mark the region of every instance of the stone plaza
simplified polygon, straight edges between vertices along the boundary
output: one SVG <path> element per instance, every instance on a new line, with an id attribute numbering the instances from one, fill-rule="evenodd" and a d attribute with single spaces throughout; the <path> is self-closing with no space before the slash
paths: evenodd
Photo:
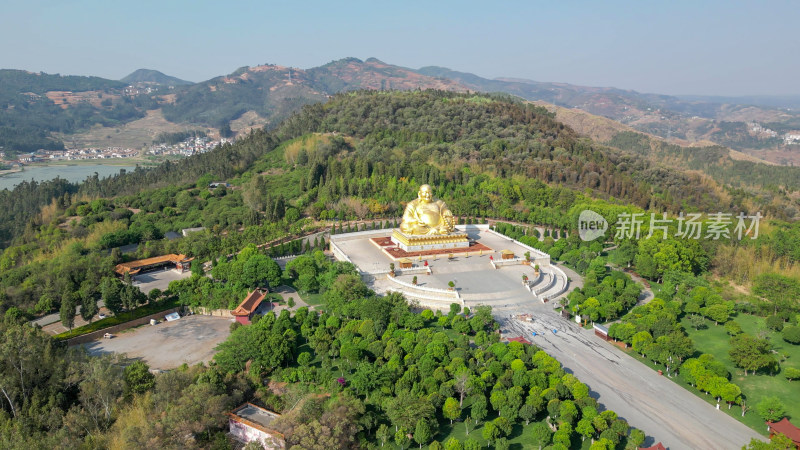
<path id="1" fill-rule="evenodd" d="M 337 259 L 352 262 L 372 289 L 379 293 L 393 291 L 400 292 L 423 307 L 447 310 L 452 302 L 471 307 L 482 304 L 492 306 L 495 315 L 503 315 L 529 313 L 560 297 L 568 291 L 569 281 L 566 274 L 558 267 L 550 264 L 549 256 L 544 253 L 490 230 L 488 225 L 461 225 L 456 230 L 467 234 L 476 251 L 441 252 L 407 258 L 412 264 L 411 268 L 400 268 L 399 260 L 386 248 L 381 248 L 375 241 L 391 236 L 393 230 L 377 230 L 343 234 L 331 236 L 331 248 Z M 395 266 L 395 275 L 390 277 L 390 266 L 393 262 Z M 454 282 L 455 288 L 448 287 L 450 282 Z M 532 263 L 527 263 L 526 252 Z M 534 266 L 539 265 L 538 276 Z M 418 283 L 413 283 L 415 276 Z"/>

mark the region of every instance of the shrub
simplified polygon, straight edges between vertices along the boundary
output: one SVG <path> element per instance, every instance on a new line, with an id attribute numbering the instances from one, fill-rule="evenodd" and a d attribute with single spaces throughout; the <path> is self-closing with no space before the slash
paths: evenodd
<path id="1" fill-rule="evenodd" d="M 789 367 L 784 370 L 784 376 L 789 380 L 795 380 L 800 379 L 800 369 Z"/>
<path id="2" fill-rule="evenodd" d="M 766 322 L 766 326 L 771 329 L 775 331 L 781 331 L 784 327 L 784 319 L 778 316 L 774 315 L 767 317 Z"/>
<path id="3" fill-rule="evenodd" d="M 783 339 L 788 342 L 792 344 L 800 344 L 800 326 L 788 326 L 783 329 Z"/>

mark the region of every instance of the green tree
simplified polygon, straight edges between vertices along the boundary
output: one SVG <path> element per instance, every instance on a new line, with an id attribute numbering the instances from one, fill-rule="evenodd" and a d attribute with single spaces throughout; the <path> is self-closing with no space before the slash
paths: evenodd
<path id="1" fill-rule="evenodd" d="M 61 302 L 60 315 L 61 324 L 65 327 L 71 330 L 74 326 L 77 302 L 74 295 L 70 291 L 66 291 L 62 296 Z"/>
<path id="2" fill-rule="evenodd" d="M 731 336 L 735 336 L 742 333 L 743 331 L 740 325 L 735 321 L 728 321 L 724 326 L 726 330 L 727 333 Z"/>
<path id="3" fill-rule="evenodd" d="M 487 417 L 488 413 L 488 407 L 486 398 L 483 394 L 479 394 L 472 404 L 470 408 L 470 413 L 472 418 L 476 419 L 476 424 L 479 423 Z"/>
<path id="4" fill-rule="evenodd" d="M 715 304 L 702 309 L 703 314 L 710 319 L 714 321 L 716 325 L 727 322 L 729 318 L 729 312 L 728 307 L 724 304 Z"/>
<path id="5" fill-rule="evenodd" d="M 800 379 L 800 369 L 795 368 L 791 367 L 788 367 L 784 369 L 784 376 L 789 380 L 795 380 Z"/>
<path id="6" fill-rule="evenodd" d="M 615 443 L 611 440 L 606 438 L 602 438 L 592 443 L 589 450 L 615 450 Z"/>
<path id="7" fill-rule="evenodd" d="M 118 315 L 123 310 L 122 300 L 120 295 L 120 291 L 122 287 L 121 283 L 116 279 L 112 277 L 106 277 L 101 282 L 101 295 L 105 305 L 114 315 Z"/>
<path id="8" fill-rule="evenodd" d="M 445 401 L 443 407 L 442 406 L 443 415 L 450 420 L 451 425 L 455 419 L 460 418 L 461 414 L 461 407 L 458 401 L 455 398 L 449 397 Z"/>
<path id="9" fill-rule="evenodd" d="M 376 437 L 381 443 L 381 447 L 383 447 L 388 439 L 390 438 L 391 434 L 389 427 L 385 424 L 381 424 L 378 428 L 376 432 Z"/>
<path id="10" fill-rule="evenodd" d="M 519 413 L 519 417 L 525 420 L 525 426 L 529 425 L 530 421 L 536 416 L 537 412 L 535 407 L 528 403 L 526 403 L 521 406 Z"/>
<path id="11" fill-rule="evenodd" d="M 788 342 L 795 345 L 800 344 L 800 326 L 788 326 L 783 329 L 782 333 L 782 337 L 784 341 Z"/>
<path id="12" fill-rule="evenodd" d="M 191 263 L 190 267 L 191 273 L 193 277 L 201 277 L 205 275 L 205 274 L 202 261 L 198 258 L 195 258 Z"/>
<path id="13" fill-rule="evenodd" d="M 592 437 L 595 432 L 594 428 L 590 419 L 582 418 L 584 419 L 579 420 L 575 429 L 581 436 L 583 441 L 588 437 Z"/>
<path id="14" fill-rule="evenodd" d="M 635 351 L 643 355 L 646 349 L 653 341 L 653 339 L 649 332 L 645 331 L 640 331 L 633 336 L 632 341 L 632 346 Z"/>
<path id="15" fill-rule="evenodd" d="M 531 426 L 532 443 L 538 446 L 540 450 L 545 446 L 549 444 L 551 440 L 552 433 L 549 427 L 543 422 L 538 422 Z"/>
<path id="16" fill-rule="evenodd" d="M 155 376 L 149 371 L 149 367 L 144 361 L 136 361 L 124 368 L 123 376 L 125 383 L 125 392 L 132 394 L 140 394 L 152 389 L 155 385 Z"/>
<path id="17" fill-rule="evenodd" d="M 394 437 L 395 443 L 399 446 L 401 450 L 405 449 L 410 443 L 411 441 L 405 428 L 401 428 L 395 433 Z"/>
<path id="18" fill-rule="evenodd" d="M 771 348 L 769 341 L 765 339 L 759 339 L 746 334 L 741 334 L 731 338 L 730 343 L 729 355 L 736 366 L 745 370 L 745 377 L 749 371 L 754 373 L 763 368 L 773 368 L 777 366 L 777 362 L 770 352 Z"/>
<path id="19" fill-rule="evenodd" d="M 729 410 L 734 402 L 738 404 L 741 399 L 741 389 L 735 384 L 731 383 L 727 383 L 720 389 L 719 394 L 728 404 L 728 408 Z"/>
<path id="20" fill-rule="evenodd" d="M 454 437 L 450 437 L 446 442 L 444 446 L 445 450 L 463 450 L 463 446 L 459 440 Z"/>
<path id="21" fill-rule="evenodd" d="M 476 439 L 469 437 L 471 438 L 467 438 L 464 442 L 464 450 L 481 450 L 481 445 Z"/>
<path id="22" fill-rule="evenodd" d="M 430 423 L 426 419 L 421 418 L 417 422 L 415 429 L 414 436 L 414 440 L 418 443 L 420 448 L 431 440 L 433 436 L 433 432 L 431 428 Z"/>
<path id="23" fill-rule="evenodd" d="M 91 323 L 92 318 L 98 313 L 99 309 L 97 305 L 97 300 L 92 296 L 83 296 L 81 300 L 81 305 L 80 312 L 82 319 Z"/>
<path id="24" fill-rule="evenodd" d="M 491 444 L 493 442 L 500 436 L 500 431 L 493 422 L 488 422 L 484 424 L 482 432 L 482 437 Z"/>
<path id="25" fill-rule="evenodd" d="M 777 396 L 769 396 L 764 398 L 757 404 L 756 409 L 759 415 L 766 421 L 776 422 L 785 417 L 785 406 Z"/>
<path id="26" fill-rule="evenodd" d="M 697 315 L 693 315 L 689 317 L 690 324 L 697 330 L 701 328 L 705 328 L 705 319 L 701 316 Z M 731 323 L 736 323 L 734 322 L 728 322 Z"/>
<path id="27" fill-rule="evenodd" d="M 628 444 L 636 448 L 640 447 L 644 442 L 646 438 L 645 433 L 638 429 L 632 428 L 629 435 L 628 440 Z"/>

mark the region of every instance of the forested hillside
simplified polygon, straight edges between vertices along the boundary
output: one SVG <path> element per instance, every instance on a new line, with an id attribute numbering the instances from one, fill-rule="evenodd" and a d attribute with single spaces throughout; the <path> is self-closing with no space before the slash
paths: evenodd
<path id="1" fill-rule="evenodd" d="M 11 153 L 35 151 L 39 149 L 64 149 L 63 143 L 49 136 L 51 132 L 71 133 L 96 124 L 110 126 L 143 117 L 145 110 L 158 106 L 151 97 L 120 97 L 118 91 L 126 85 L 122 82 L 95 77 L 53 75 L 16 70 L 0 70 L 0 147 Z M 51 98 L 52 93 L 59 93 Z"/>
<path id="2" fill-rule="evenodd" d="M 364 89 L 389 90 L 431 89 L 466 90 L 455 82 L 438 79 L 418 74 L 408 69 L 386 64 L 374 58 L 363 61 L 356 58 L 344 58 L 324 65 L 306 70 L 269 64 L 252 67 L 243 67 L 224 77 L 218 77 L 179 91 L 174 103 L 165 105 L 162 110 L 169 121 L 198 123 L 225 129 L 229 123 L 248 111 L 253 111 L 274 126 L 304 105 L 325 101 L 330 96 L 340 92 Z"/>
<path id="3" fill-rule="evenodd" d="M 748 97 L 736 98 L 658 95 L 614 88 L 580 86 L 555 82 L 543 82 L 511 78 L 488 79 L 469 73 L 460 72 L 437 66 L 429 66 L 416 70 L 420 74 L 453 80 L 470 89 L 486 92 L 502 92 L 512 94 L 531 101 L 541 101 L 568 108 L 576 108 L 591 114 L 603 116 L 630 126 L 640 131 L 666 138 L 677 138 L 689 143 L 711 142 L 762 157 L 769 157 L 770 161 L 785 164 L 797 158 L 797 145 L 784 145 L 781 135 L 800 128 L 800 116 L 792 110 L 797 98 L 790 96 L 775 98 Z M 758 123 L 778 134 L 763 134 L 753 131 L 753 123 Z M 775 150 L 777 155 L 765 154 L 764 149 Z"/>
<path id="4" fill-rule="evenodd" d="M 307 178 L 305 188 L 310 191 L 318 185 L 322 176 L 331 184 L 345 173 L 329 174 L 329 159 L 352 169 L 358 161 L 367 168 L 359 173 L 365 180 L 348 179 L 348 185 L 314 196 L 312 203 L 327 202 L 334 196 L 372 193 L 366 184 L 371 175 L 412 177 L 431 182 L 450 182 L 448 190 L 454 189 L 472 175 L 500 177 L 508 182 L 513 175 L 523 183 L 542 182 L 590 191 L 595 195 L 618 198 L 642 207 L 677 211 L 685 205 L 694 208 L 730 203 L 713 192 L 697 177 L 655 167 L 644 159 L 594 145 L 554 120 L 546 110 L 487 96 L 466 96 L 441 92 L 395 93 L 362 92 L 358 94 L 342 94 L 326 105 L 309 106 L 272 132 L 258 131 L 235 145 L 226 145 L 212 152 L 149 170 L 142 169 L 106 180 L 91 178 L 79 189 L 82 195 L 107 197 L 177 183 L 192 183 L 207 172 L 223 179 L 244 172 L 254 162 L 281 142 L 311 133 L 331 133 L 332 143 L 313 155 L 307 154 L 296 169 Z M 0 204 L 5 206 L 0 213 L 0 238 L 7 242 L 22 231 L 33 213 L 54 198 L 75 190 L 64 183 L 46 182 L 42 190 L 54 189 L 52 197 L 26 185 L 11 192 L 0 192 Z M 501 196 L 503 203 L 491 202 L 492 214 L 505 210 L 505 216 L 521 217 L 519 194 Z M 396 209 L 407 193 L 401 192 L 383 200 Z M 459 213 L 470 214 L 486 208 L 487 204 L 480 206 L 458 205 Z M 452 192 L 440 193 L 455 202 L 468 201 Z M 311 177 L 306 176 L 307 170 L 316 173 Z"/>
<path id="5" fill-rule="evenodd" d="M 609 256 L 600 242 L 581 242 L 575 229 L 579 212 L 589 208 L 613 223 L 621 212 L 757 212 L 767 200 L 744 191 L 735 196 L 711 179 L 656 164 L 637 153 L 635 135 L 626 151 L 592 143 L 557 121 L 545 109 L 499 96 L 432 91 L 389 92 L 362 91 L 337 94 L 328 103 L 309 105 L 270 131 L 262 130 L 205 154 L 77 185 L 59 181 L 31 184 L 0 193 L 0 209 L 7 245 L 0 256 L 1 349 L 13 365 L 0 365 L 0 381 L 8 392 L 0 421 L 3 446 L 24 448 L 34 442 L 64 442 L 66 446 L 167 446 L 224 448 L 225 411 L 247 398 L 288 414 L 279 427 L 290 443 L 317 448 L 377 446 L 393 438 L 398 445 L 456 439 L 447 421 L 460 419 L 459 428 L 481 426 L 480 433 L 466 433 L 465 446 L 550 443 L 577 448 L 582 437 L 599 440 L 607 448 L 639 444 L 644 437 L 610 412 L 600 412 L 582 384 L 536 347 L 497 344 L 490 310 L 415 313 L 400 296 L 374 297 L 348 264 L 332 263 L 305 243 L 307 254 L 289 263 L 283 273 L 269 257 L 286 250 L 303 251 L 300 241 L 268 247 L 346 220 L 385 222 L 398 217 L 421 183 L 429 183 L 461 220 L 503 219 L 524 225 L 501 225 L 499 230 L 548 252 L 586 277 L 584 287 L 567 297 L 566 308 L 580 307 L 591 320 L 643 315 L 643 307 L 634 307 L 640 288 L 630 276 L 607 272 L 607 261 L 634 268 L 643 276 L 665 286 L 663 297 L 681 296 L 713 276 L 754 287 L 754 295 L 734 294 L 724 302 L 725 313 L 780 314 L 781 325 L 798 314 L 797 302 L 780 296 L 781 285 L 796 289 L 800 227 L 780 220 L 789 208 L 762 209 L 768 216 L 757 239 L 690 240 L 674 237 L 610 238 L 615 248 Z M 321 296 L 327 313 L 283 314 L 234 331 L 210 367 L 184 368 L 151 378 L 141 364 L 122 370 L 117 359 L 89 359 L 53 346 L 47 337 L 19 323 L 58 310 L 68 323 L 78 305 L 88 311 L 101 298 L 117 312 L 142 306 L 184 305 L 230 309 L 250 290 L 265 283 L 286 283 Z M 146 297 L 113 277 L 115 263 L 169 253 L 194 256 L 193 276 Z M 661 347 L 645 350 L 660 362 L 690 356 L 696 346 L 677 322 L 681 307 L 676 302 L 674 313 L 657 326 L 643 319 L 624 326 L 652 336 Z M 164 239 L 166 232 L 201 226 L 206 230 L 175 240 Z M 715 318 L 722 309 L 706 299 L 701 313 Z M 288 391 L 272 391 L 269 381 L 290 384 Z M 532 224 L 552 228 L 541 241 Z M 135 253 L 122 254 L 119 245 L 139 244 Z M 227 181 L 231 186 L 208 187 L 211 181 Z M 205 277 L 202 261 L 214 266 Z M 304 397 L 307 407 L 290 408 Z M 685 351 L 668 353 L 679 343 Z M 256 339 L 270 346 L 248 345 Z M 664 304 L 654 300 L 648 311 Z"/>
<path id="6" fill-rule="evenodd" d="M 63 292 L 79 288 L 87 279 L 83 272 L 65 276 L 62 267 L 77 259 L 101 272 L 112 263 L 95 252 L 130 243 L 143 243 L 142 254 L 172 251 L 206 258 L 241 249 L 248 241 L 261 243 L 330 219 L 363 219 L 397 217 L 420 183 L 430 183 L 458 216 L 487 217 L 573 229 L 580 210 L 591 207 L 603 212 L 611 223 L 619 212 L 638 210 L 665 211 L 675 214 L 681 211 L 758 211 L 760 199 L 743 192 L 740 196 L 729 195 L 711 180 L 658 166 L 641 157 L 591 143 L 556 121 L 545 109 L 492 96 L 459 94 L 436 91 L 388 93 L 364 91 L 337 95 L 326 105 L 310 105 L 272 131 L 256 131 L 246 138 L 201 155 L 104 179 L 92 177 L 79 186 L 59 181 L 22 185 L 13 191 L 0 192 L 0 214 L 7 248 L 0 257 L 8 307 L 35 308 L 39 313 L 58 307 Z M 210 232 L 167 244 L 159 239 L 167 232 L 204 225 Z M 208 190 L 209 181 L 229 180 L 235 188 Z M 765 245 L 777 257 L 788 254 L 773 243 Z M 766 212 L 773 218 L 780 218 L 783 210 L 775 208 Z"/>

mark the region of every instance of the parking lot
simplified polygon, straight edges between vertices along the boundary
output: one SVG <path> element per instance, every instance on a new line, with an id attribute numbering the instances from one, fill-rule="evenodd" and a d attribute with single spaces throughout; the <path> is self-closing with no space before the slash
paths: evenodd
<path id="1" fill-rule="evenodd" d="M 96 355 L 112 352 L 125 354 L 129 357 L 143 360 L 153 369 L 167 370 L 175 368 L 184 363 L 190 365 L 210 361 L 215 353 L 214 348 L 228 337 L 231 318 L 193 315 L 171 322 L 163 322 L 156 325 L 145 325 L 122 332 L 111 339 L 103 339 L 84 344 L 89 353 Z"/>

